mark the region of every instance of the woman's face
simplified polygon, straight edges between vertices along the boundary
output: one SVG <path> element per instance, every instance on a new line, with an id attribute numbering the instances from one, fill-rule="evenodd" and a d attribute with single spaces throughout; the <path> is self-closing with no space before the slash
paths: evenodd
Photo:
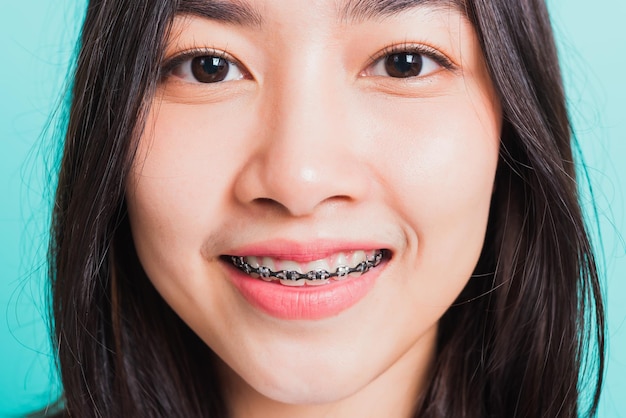
<path id="1" fill-rule="evenodd" d="M 460 11 L 446 2 L 321 0 L 302 2 L 286 0 L 229 1 L 210 3 L 197 2 L 190 14 L 177 16 L 167 44 L 162 78 L 142 137 L 127 188 L 128 209 L 137 252 L 149 279 L 172 308 L 223 359 L 226 378 L 238 392 L 287 403 L 327 403 L 369 393 L 379 398 L 386 391 L 417 391 L 432 359 L 438 321 L 471 276 L 483 244 L 499 149 L 500 111 L 473 28 Z M 359 274 L 359 264 L 370 270 Z"/>

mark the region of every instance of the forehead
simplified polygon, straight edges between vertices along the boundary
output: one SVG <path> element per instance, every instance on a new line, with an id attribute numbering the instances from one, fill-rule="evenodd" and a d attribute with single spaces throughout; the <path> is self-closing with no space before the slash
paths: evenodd
<path id="1" fill-rule="evenodd" d="M 465 12 L 464 0 L 329 0 L 325 2 L 326 13 L 333 14 L 338 21 L 344 23 L 353 23 L 366 20 L 377 20 L 382 19 L 418 8 L 441 9 L 454 9 L 458 11 Z M 248 26 L 263 27 L 265 19 L 265 13 L 262 7 L 263 0 L 180 0 L 177 12 L 181 14 L 188 14 L 229 23 Z M 280 0 L 273 0 L 273 2 L 280 2 Z"/>

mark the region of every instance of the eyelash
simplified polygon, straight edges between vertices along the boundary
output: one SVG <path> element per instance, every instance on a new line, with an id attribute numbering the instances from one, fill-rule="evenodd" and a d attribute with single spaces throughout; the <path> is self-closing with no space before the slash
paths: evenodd
<path id="1" fill-rule="evenodd" d="M 194 48 L 180 53 L 164 61 L 160 69 L 160 79 L 163 81 L 170 75 L 173 70 L 187 61 L 195 58 L 204 56 L 220 58 L 236 66 L 245 75 L 249 74 L 243 65 L 226 51 L 209 48 Z"/>
<path id="2" fill-rule="evenodd" d="M 417 54 L 429 58 L 446 70 L 455 70 L 457 67 L 450 59 L 433 47 L 421 44 L 415 44 L 404 43 L 400 44 L 392 45 L 384 48 L 376 54 L 371 56 L 366 68 L 370 68 L 380 60 L 395 54 Z M 164 61 L 160 69 L 160 77 L 161 81 L 166 80 L 171 74 L 173 70 L 187 61 L 199 57 L 205 56 L 221 58 L 236 66 L 245 76 L 249 74 L 243 65 L 236 59 L 226 51 L 210 48 L 194 48 L 180 53 Z"/>
<path id="3" fill-rule="evenodd" d="M 367 67 L 369 68 L 380 60 L 391 55 L 405 53 L 421 55 L 432 60 L 446 70 L 455 70 L 457 67 L 449 58 L 436 49 L 427 45 L 419 44 L 402 43 L 388 46 L 384 48 L 376 54 L 371 56 Z"/>

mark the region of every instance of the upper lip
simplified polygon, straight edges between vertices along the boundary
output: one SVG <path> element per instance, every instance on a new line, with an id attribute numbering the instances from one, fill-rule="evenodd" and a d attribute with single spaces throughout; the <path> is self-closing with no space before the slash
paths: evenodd
<path id="1" fill-rule="evenodd" d="M 224 255 L 235 256 L 262 256 L 298 262 L 308 262 L 323 259 L 337 253 L 362 250 L 367 251 L 383 249 L 389 248 L 383 244 L 378 242 L 356 241 L 345 241 L 319 240 L 303 242 L 281 239 L 275 240 L 265 241 L 248 244 L 231 249 Z"/>

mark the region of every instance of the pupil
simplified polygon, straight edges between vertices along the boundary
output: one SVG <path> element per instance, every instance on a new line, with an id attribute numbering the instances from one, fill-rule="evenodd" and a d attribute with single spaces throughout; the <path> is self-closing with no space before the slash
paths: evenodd
<path id="1" fill-rule="evenodd" d="M 203 56 L 205 57 L 197 57 L 192 60 L 192 72 L 194 76 L 198 81 L 207 83 L 218 82 L 224 80 L 228 73 L 229 65 L 227 61 L 219 57 Z"/>
<path id="2" fill-rule="evenodd" d="M 202 58 L 201 63 L 203 70 L 208 74 L 213 75 L 219 72 L 225 65 L 222 59 L 215 57 L 211 57 L 207 58 Z"/>
<path id="3" fill-rule="evenodd" d="M 416 76 L 420 74 L 422 67 L 422 56 L 418 54 L 404 53 L 390 55 L 386 60 L 385 63 L 386 70 L 390 76 L 394 77 L 403 78 Z"/>

